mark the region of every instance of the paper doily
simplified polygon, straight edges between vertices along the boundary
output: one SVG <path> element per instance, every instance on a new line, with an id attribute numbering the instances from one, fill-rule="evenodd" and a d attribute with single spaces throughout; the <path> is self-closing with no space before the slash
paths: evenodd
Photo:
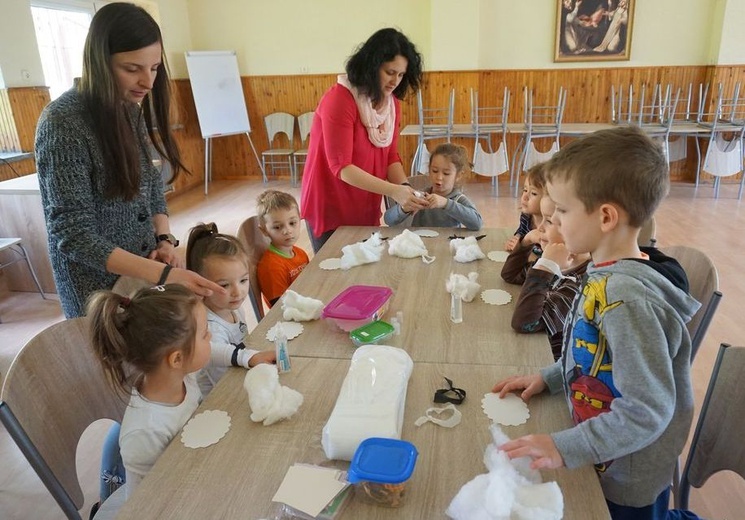
<path id="1" fill-rule="evenodd" d="M 493 261 L 497 262 L 504 263 L 509 255 L 510 254 L 506 251 L 490 251 L 487 255 L 488 258 Z"/>
<path id="2" fill-rule="evenodd" d="M 219 410 L 208 410 L 192 417 L 185 425 L 181 434 L 181 441 L 187 448 L 200 448 L 209 446 L 216 443 L 225 436 L 231 426 L 231 419 L 227 412 Z"/>
<path id="3" fill-rule="evenodd" d="M 416 229 L 418 230 L 413 230 L 413 232 L 421 237 L 432 238 L 437 237 L 439 236 L 439 232 L 435 231 L 436 230 L 424 229 Z"/>
<path id="4" fill-rule="evenodd" d="M 511 294 L 506 291 L 499 289 L 486 289 L 481 294 L 481 299 L 486 303 L 493 305 L 505 305 L 511 302 L 512 298 Z"/>
<path id="5" fill-rule="evenodd" d="M 301 334 L 304 330 L 304 326 L 300 323 L 292 321 L 281 321 L 276 323 L 267 331 L 266 335 L 266 339 L 271 342 L 273 342 L 275 338 L 276 329 L 278 324 L 282 323 L 282 328 L 288 340 L 292 340 Z"/>
<path id="6" fill-rule="evenodd" d="M 320 262 L 319 267 L 324 270 L 335 270 L 340 269 L 341 265 L 341 258 L 330 258 L 324 260 Z"/>
<path id="7" fill-rule="evenodd" d="M 530 416 L 530 412 L 526 403 L 519 397 L 513 393 L 507 394 L 504 398 L 500 398 L 498 393 L 487 393 L 482 400 L 482 408 L 484 412 L 493 422 L 509 426 L 514 426 L 524 424 Z"/>

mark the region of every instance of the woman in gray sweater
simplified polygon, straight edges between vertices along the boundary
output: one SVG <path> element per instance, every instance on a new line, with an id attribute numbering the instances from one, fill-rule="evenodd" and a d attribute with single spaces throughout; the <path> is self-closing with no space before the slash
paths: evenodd
<path id="1" fill-rule="evenodd" d="M 73 88 L 45 108 L 38 123 L 35 146 L 37 166 L 49 240 L 49 247 L 54 276 L 64 313 L 69 318 L 82 315 L 88 296 L 95 290 L 112 288 L 119 274 L 135 277 L 154 284 L 181 283 L 198 294 L 206 296 L 222 288 L 184 268 L 183 258 L 174 249 L 179 244 L 170 232 L 162 181 L 149 152 L 151 145 L 172 165 L 175 178 L 184 167 L 169 127 L 169 87 L 159 26 L 145 10 L 132 4 L 116 3 L 104 6 L 93 18 L 85 45 L 82 76 Z"/>

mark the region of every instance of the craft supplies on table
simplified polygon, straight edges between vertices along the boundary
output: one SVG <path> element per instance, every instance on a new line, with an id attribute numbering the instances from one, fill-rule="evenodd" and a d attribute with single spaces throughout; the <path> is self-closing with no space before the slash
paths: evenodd
<path id="1" fill-rule="evenodd" d="M 331 320 L 344 331 L 351 331 L 371 322 L 381 319 L 387 311 L 393 291 L 388 287 L 361 285 L 353 285 L 341 292 L 323 309 L 322 317 Z"/>
<path id="2" fill-rule="evenodd" d="M 418 453 L 415 446 L 411 443 L 403 440 L 384 438 L 368 438 L 359 445 L 352 459 L 348 474 L 348 479 L 355 487 L 355 497 L 367 502 L 388 507 L 402 507 L 405 498 L 406 484 L 414 470 Z"/>

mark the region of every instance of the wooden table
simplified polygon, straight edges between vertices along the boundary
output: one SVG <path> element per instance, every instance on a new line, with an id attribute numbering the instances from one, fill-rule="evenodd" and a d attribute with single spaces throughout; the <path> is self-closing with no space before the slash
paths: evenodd
<path id="1" fill-rule="evenodd" d="M 392 237 L 401 231 L 395 228 L 342 227 L 331 238 L 291 287 L 301 294 L 328 301 L 351 284 L 389 285 L 394 292 L 389 313 L 404 310 L 403 334 L 385 343 L 404 348 L 415 361 L 408 387 L 402 436 L 416 445 L 419 452 L 417 467 L 407 487 L 407 501 L 401 509 L 378 507 L 351 499 L 341 519 L 439 519 L 462 486 L 486 470 L 483 464 L 484 449 L 490 442 L 489 421 L 481 409 L 481 400 L 495 382 L 510 375 L 532 373 L 553 360 L 544 334 L 518 335 L 508 328 L 513 305 L 494 307 L 477 300 L 464 305 L 464 322 L 452 325 L 449 318 L 449 297 L 444 284 L 450 271 L 464 273 L 477 270 L 482 288 L 505 288 L 515 297 L 520 287 L 503 285 L 500 275 L 502 264 L 486 259 L 467 264 L 454 263 L 447 238 L 454 230 L 440 228 L 440 237 L 424 239 L 430 253 L 438 258 L 430 266 L 420 260 L 391 257 L 385 252 L 380 262 L 343 271 L 323 271 L 318 267 L 321 260 L 341 256 L 341 247 L 369 236 L 372 231 L 380 229 L 383 237 Z M 289 467 L 295 463 L 311 463 L 347 469 L 349 463 L 326 460 L 321 445 L 322 429 L 331 414 L 354 351 L 347 334 L 339 332 L 322 320 L 305 324 L 305 332 L 288 343 L 293 357 L 292 372 L 280 376 L 281 383 L 304 394 L 304 403 L 293 418 L 267 427 L 251 421 L 247 396 L 242 385 L 246 371 L 232 367 L 197 411 L 224 410 L 231 416 L 231 430 L 215 445 L 197 450 L 185 448 L 178 438 L 174 439 L 117 517 L 123 520 L 229 518 L 254 519 L 272 516 L 280 506 L 270 502 Z M 596 474 L 590 466 L 578 470 L 543 471 L 544 480 L 556 480 L 564 493 L 565 519 L 603 519 L 609 516 Z M 530 433 L 557 431 L 572 426 L 564 397 L 543 395 L 530 400 L 531 419 L 519 427 L 505 427 L 505 433 L 513 438 Z M 445 386 L 445 375 L 469 395 L 459 408 L 464 416 L 461 424 L 449 430 L 427 423 L 417 428 L 413 422 L 432 406 L 434 391 Z M 249 346 L 264 349 L 272 347 L 264 338 L 267 329 L 281 318 L 281 306 L 275 306 L 250 335 Z M 501 249 L 511 230 L 487 229 L 475 233 L 458 230 L 458 235 L 486 234 L 479 243 L 484 252 Z"/>
<path id="2" fill-rule="evenodd" d="M 351 285 L 381 285 L 393 288 L 393 296 L 386 317 L 394 316 L 397 311 L 403 311 L 402 335 L 391 337 L 386 343 L 406 350 L 415 362 L 432 362 L 543 367 L 553 362 L 547 336 L 518 334 L 511 329 L 510 323 L 520 286 L 505 284 L 500 275 L 503 264 L 487 258 L 469 263 L 454 262 L 447 237 L 455 232 L 460 236 L 487 235 L 478 243 L 485 254 L 493 250 L 503 251 L 504 242 L 514 231 L 505 229 L 482 229 L 479 233 L 438 227 L 439 238 L 422 238 L 430 254 L 437 258 L 431 265 L 424 264 L 420 258 L 405 259 L 389 255 L 387 243 L 381 261 L 352 268 L 348 270 L 323 271 L 318 264 L 327 258 L 342 257 L 341 248 L 369 237 L 373 231 L 380 230 L 383 237 L 392 237 L 402 232 L 401 228 L 340 227 L 293 284 L 292 289 L 302 295 L 318 299 L 327 304 L 338 294 Z M 350 359 L 355 349 L 348 335 L 326 319 L 304 323 L 304 333 L 289 342 L 290 356 Z M 451 272 L 466 274 L 476 270 L 481 289 L 504 289 L 513 296 L 513 303 L 497 306 L 486 304 L 478 295 L 472 302 L 463 304 L 463 323 L 455 324 L 450 321 L 450 295 L 444 287 Z M 251 333 L 247 346 L 260 350 L 273 349 L 273 344 L 266 339 L 266 333 L 282 316 L 281 305 L 275 305 Z"/>
<path id="3" fill-rule="evenodd" d="M 563 123 L 560 132 L 560 136 L 582 136 L 600 130 L 615 128 L 620 126 L 612 123 Z M 670 131 L 670 135 L 707 135 L 711 133 L 711 127 L 690 122 L 673 123 Z M 455 137 L 474 137 L 475 133 L 473 125 L 467 123 L 453 124 L 451 135 Z M 527 129 L 524 123 L 507 123 L 508 134 L 521 135 L 526 133 Z M 403 136 L 418 136 L 420 132 L 420 125 L 416 124 L 405 125 L 399 135 Z M 734 125 L 722 125 L 717 128 L 722 131 L 737 131 L 742 129 Z M 496 134 L 501 134 L 501 128 L 488 127 L 491 130 L 482 130 L 479 134 L 484 135 L 489 133 Z M 643 129 L 659 131 L 660 127 L 642 126 Z"/>
<path id="4" fill-rule="evenodd" d="M 291 373 L 281 375 L 281 383 L 301 392 L 306 400 L 296 415 L 290 419 L 267 427 L 250 421 L 247 397 L 242 387 L 245 370 L 231 368 L 198 410 L 222 409 L 232 417 L 231 429 L 221 441 L 207 448 L 187 449 L 176 437 L 117 517 L 121 520 L 176 519 L 247 519 L 268 518 L 277 507 L 271 500 L 289 467 L 297 462 L 329 465 L 321 449 L 321 431 L 331 412 L 349 365 L 348 360 L 295 357 Z M 514 373 L 527 372 L 525 368 L 468 364 L 452 365 L 415 362 L 408 388 L 402 437 L 414 443 L 419 452 L 416 468 L 407 488 L 407 502 L 399 509 L 390 509 L 351 500 L 341 519 L 440 519 L 452 499 L 466 482 L 486 471 L 482 461 L 485 447 L 490 443 L 489 421 L 480 408 L 481 398 L 497 380 Z M 590 466 L 575 470 L 543 471 L 544 480 L 557 480 L 564 495 L 566 520 L 597 520 L 609 517 L 596 474 Z M 468 397 L 459 408 L 463 415 L 462 423 L 451 430 L 428 423 L 416 428 L 413 423 L 431 405 L 434 391 L 443 386 L 442 376 L 447 376 L 468 392 Z M 525 425 L 504 428 L 511 438 L 533 432 L 555 431 L 571 425 L 565 400 L 560 396 L 538 396 L 530 402 L 531 417 Z M 347 468 L 349 463 L 335 462 L 336 467 Z"/>

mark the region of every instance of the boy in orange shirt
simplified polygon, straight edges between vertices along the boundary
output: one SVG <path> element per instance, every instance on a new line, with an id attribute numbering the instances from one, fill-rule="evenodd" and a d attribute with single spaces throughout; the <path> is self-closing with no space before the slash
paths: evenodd
<path id="1" fill-rule="evenodd" d="M 259 195 L 257 202 L 257 209 L 260 230 L 271 240 L 271 244 L 262 257 L 257 267 L 257 272 L 260 289 L 265 301 L 270 307 L 274 305 L 299 275 L 309 262 L 309 258 L 304 250 L 295 246 L 300 228 L 300 219 L 297 201 L 293 196 L 287 193 L 275 190 L 268 190 Z"/>

